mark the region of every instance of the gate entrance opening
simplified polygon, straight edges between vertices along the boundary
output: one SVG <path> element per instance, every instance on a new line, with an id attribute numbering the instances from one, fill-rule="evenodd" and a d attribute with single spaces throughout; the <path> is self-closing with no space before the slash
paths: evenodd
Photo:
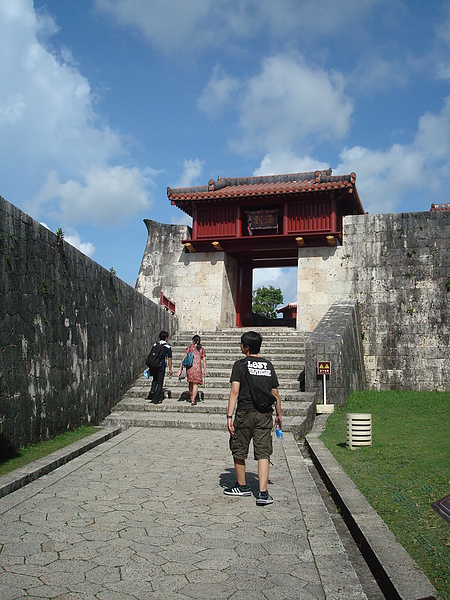
<path id="1" fill-rule="evenodd" d="M 284 268 L 253 269 L 252 304 L 254 306 L 253 295 L 258 288 L 270 288 L 271 285 L 276 289 L 280 289 L 284 299 L 276 306 L 272 306 L 275 310 L 275 316 L 268 320 L 252 312 L 252 325 L 260 327 L 269 326 L 281 326 L 296 327 L 296 312 L 298 277 L 298 271 L 297 267 Z"/>

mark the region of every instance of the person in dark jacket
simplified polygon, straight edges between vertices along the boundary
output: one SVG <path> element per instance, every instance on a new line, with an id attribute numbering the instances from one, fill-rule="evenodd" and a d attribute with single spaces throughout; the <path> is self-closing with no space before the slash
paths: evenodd
<path id="1" fill-rule="evenodd" d="M 152 400 L 153 403 L 162 403 L 164 396 L 163 386 L 166 366 L 168 363 L 169 369 L 169 376 L 173 376 L 172 365 L 172 349 L 168 342 L 169 333 L 163 330 L 159 334 L 159 341 L 152 346 L 161 345 L 162 361 L 162 365 L 157 368 L 151 368 L 150 373 L 153 378 L 150 391 L 147 397 L 148 400 Z"/>

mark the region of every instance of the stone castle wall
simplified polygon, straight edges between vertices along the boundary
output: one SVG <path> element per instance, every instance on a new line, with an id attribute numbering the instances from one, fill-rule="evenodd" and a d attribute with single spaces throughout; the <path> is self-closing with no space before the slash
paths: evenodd
<path id="1" fill-rule="evenodd" d="M 201 252 L 190 253 L 185 250 L 180 240 L 191 238 L 191 229 L 187 226 L 182 226 L 163 224 L 147 219 L 145 223 L 148 231 L 148 238 L 137 281 L 136 288 L 144 294 L 158 302 L 161 290 L 167 298 L 174 302 L 180 330 L 201 332 L 234 327 L 236 322 L 235 296 L 237 272 L 236 261 L 223 252 L 212 251 L 207 253 Z"/>
<path id="2" fill-rule="evenodd" d="M 335 248 L 300 249 L 298 265 L 298 302 L 297 325 L 299 329 L 313 331 L 335 301 L 349 298 L 358 300 L 367 385 L 372 389 L 450 390 L 450 362 L 447 355 L 450 342 L 449 309 L 450 297 L 450 212 L 429 212 L 379 215 L 348 216 L 344 218 L 343 245 Z"/>
<path id="3" fill-rule="evenodd" d="M 39 441 L 84 423 L 99 424 L 142 370 L 151 344 L 161 329 L 167 329 L 172 335 L 177 329 L 176 318 L 6 201 L 0 197 L 0 286 L 1 292 L 0 315 L 0 441 L 21 444 Z"/>
<path id="4" fill-rule="evenodd" d="M 363 338 L 364 362 L 367 384 L 371 389 L 408 389 L 439 390 L 450 389 L 450 377 L 448 355 L 449 338 L 450 262 L 450 212 L 426 212 L 379 215 L 345 216 L 343 222 L 343 244 L 336 247 L 298 248 L 297 330 L 313 332 L 335 301 L 357 300 L 360 319 L 360 328 Z M 236 313 L 237 263 L 223 252 L 189 253 L 184 250 L 180 240 L 190 238 L 190 229 L 185 226 L 163 225 L 146 220 L 149 233 L 147 245 L 138 279 L 138 289 L 156 300 L 161 289 L 175 302 L 181 330 L 207 331 L 235 326 Z"/>
<path id="5" fill-rule="evenodd" d="M 331 373 L 326 378 L 326 382 L 328 403 L 344 406 L 348 397 L 353 391 L 361 390 L 366 388 L 366 379 L 360 327 L 360 319 L 356 300 L 342 300 L 334 302 L 307 340 L 305 347 L 305 392 L 315 392 L 317 403 L 323 403 L 324 388 L 323 383 L 323 375 L 317 375 L 317 365 L 319 361 L 327 360 L 331 362 Z"/>

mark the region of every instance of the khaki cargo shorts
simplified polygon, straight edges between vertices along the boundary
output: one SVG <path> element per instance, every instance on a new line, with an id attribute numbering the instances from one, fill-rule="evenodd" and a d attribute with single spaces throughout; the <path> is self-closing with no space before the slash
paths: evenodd
<path id="1" fill-rule="evenodd" d="M 251 439 L 253 439 L 254 455 L 255 460 L 265 459 L 269 459 L 273 451 L 272 438 L 273 417 L 272 413 L 261 413 L 257 411 L 240 412 L 235 415 L 234 423 L 235 435 L 230 437 L 229 445 L 234 459 L 246 460 L 248 454 L 249 446 Z"/>

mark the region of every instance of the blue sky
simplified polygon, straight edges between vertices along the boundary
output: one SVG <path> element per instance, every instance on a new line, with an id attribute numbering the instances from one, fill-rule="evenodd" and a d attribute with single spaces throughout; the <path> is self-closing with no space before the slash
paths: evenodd
<path id="1" fill-rule="evenodd" d="M 134 287 L 147 237 L 144 217 L 167 223 L 188 223 L 186 215 L 168 203 L 166 187 L 205 185 L 210 178 L 288 173 L 331 167 L 335 175 L 356 172 L 358 189 L 364 208 L 371 213 L 429 211 L 432 202 L 449 202 L 450 166 L 450 1 L 424 0 L 77 0 L 0 0 L 0 195 L 55 231 L 61 226 L 67 240 Z M 286 301 L 296 301 L 295 271 L 274 270 L 254 275 L 256 284 L 282 286 Z"/>

